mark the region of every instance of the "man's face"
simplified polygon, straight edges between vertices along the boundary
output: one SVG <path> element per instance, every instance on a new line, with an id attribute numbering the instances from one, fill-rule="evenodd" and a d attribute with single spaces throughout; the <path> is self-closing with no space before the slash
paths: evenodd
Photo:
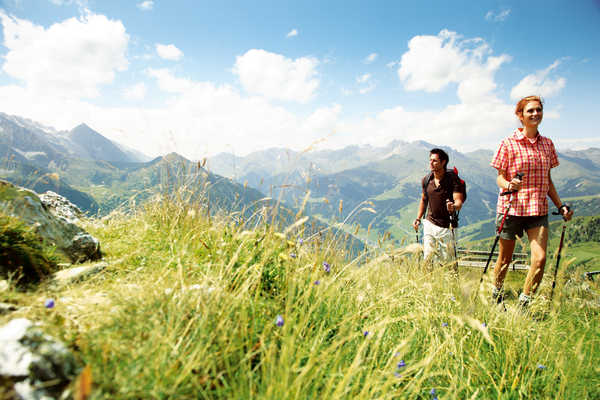
<path id="1" fill-rule="evenodd" d="M 430 157 L 429 163 L 431 171 L 438 171 L 443 170 L 444 166 L 443 164 L 444 162 L 440 160 L 439 155 L 437 154 L 431 154 Z"/>

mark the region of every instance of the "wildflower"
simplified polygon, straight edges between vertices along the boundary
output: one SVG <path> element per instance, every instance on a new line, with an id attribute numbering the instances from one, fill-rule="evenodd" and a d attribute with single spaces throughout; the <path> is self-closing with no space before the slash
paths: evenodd
<path id="1" fill-rule="evenodd" d="M 281 315 L 277 315 L 276 320 L 276 324 L 278 327 L 282 327 L 284 324 L 284 320 L 282 316 Z"/>
<path id="2" fill-rule="evenodd" d="M 365 337 L 369 335 L 369 331 L 364 331 L 363 336 L 364 334 L 364 338 Z"/>
<path id="3" fill-rule="evenodd" d="M 542 365 L 543 364 L 538 364 L 537 367 L 537 369 L 542 370 L 546 369 L 546 366 Z"/>
<path id="4" fill-rule="evenodd" d="M 438 398 L 436 394 L 436 391 L 433 387 L 429 393 L 432 397 L 432 400 L 438 400 Z"/>
<path id="5" fill-rule="evenodd" d="M 47 299 L 44 304 L 45 307 L 49 309 L 54 307 L 55 306 L 55 302 L 54 299 Z"/>
<path id="6" fill-rule="evenodd" d="M 330 269 L 331 267 L 329 263 L 325 261 L 324 260 L 323 264 L 322 264 L 324 269 L 326 273 L 330 273 Z"/>
<path id="7" fill-rule="evenodd" d="M 399 369 L 405 367 L 406 365 L 405 361 L 404 360 L 400 360 L 400 362 L 398 362 L 397 366 Z"/>
<path id="8" fill-rule="evenodd" d="M 402 376 L 397 370 L 395 373 L 394 371 L 394 376 L 398 377 L 396 378 L 401 378 Z"/>
<path id="9" fill-rule="evenodd" d="M 292 252 L 291 254 L 290 252 L 290 256 L 291 258 L 295 258 L 298 256 L 296 254 Z"/>
<path id="10" fill-rule="evenodd" d="M 443 322 L 442 325 L 442 327 L 448 327 L 448 323 L 447 322 Z"/>
<path id="11" fill-rule="evenodd" d="M 456 301 L 456 299 L 453 295 L 451 298 L 452 301 Z"/>
<path id="12" fill-rule="evenodd" d="M 301 245 L 303 244 L 303 239 L 301 238 L 298 239 L 298 244 Z"/>
<path id="13" fill-rule="evenodd" d="M 320 280 L 316 280 L 315 282 L 314 280 L 314 285 L 319 285 L 320 284 Z"/>
<path id="14" fill-rule="evenodd" d="M 487 326 L 487 325 L 484 321 L 482 324 L 483 329 L 484 328 L 488 327 Z"/>

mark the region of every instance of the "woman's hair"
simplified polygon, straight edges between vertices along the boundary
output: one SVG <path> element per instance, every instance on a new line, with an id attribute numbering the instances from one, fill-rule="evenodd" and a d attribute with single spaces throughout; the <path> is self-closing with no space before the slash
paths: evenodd
<path id="1" fill-rule="evenodd" d="M 539 96 L 531 95 L 533 96 L 529 96 L 525 97 L 518 101 L 518 102 L 515 109 L 515 115 L 520 116 L 518 115 L 522 115 L 523 110 L 527 103 L 531 101 L 535 101 L 539 102 L 543 111 L 543 101 L 541 97 Z"/>

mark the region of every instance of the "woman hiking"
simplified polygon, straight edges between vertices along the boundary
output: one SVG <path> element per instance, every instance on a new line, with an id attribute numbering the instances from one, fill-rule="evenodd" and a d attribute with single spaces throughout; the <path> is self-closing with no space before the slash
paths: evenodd
<path id="1" fill-rule="evenodd" d="M 500 304 L 503 299 L 503 283 L 514 251 L 516 236 L 522 237 L 524 230 L 528 237 L 531 249 L 531 265 L 523 286 L 523 291 L 519 297 L 519 304 L 524 308 L 528 306 L 542 279 L 545 267 L 548 236 L 548 196 L 565 220 L 570 220 L 573 214 L 569 207 L 562 203 L 551 178 L 550 169 L 560 165 L 553 142 L 540 134 L 538 129 L 543 117 L 543 102 L 539 96 L 528 96 L 520 100 L 516 105 L 515 114 L 521 122 L 522 127 L 517 129 L 507 138 L 502 141 L 490 165 L 497 169 L 497 183 L 501 191 L 515 191 L 512 195 L 498 196 L 497 211 L 498 215 L 497 224 L 499 224 L 506 206 L 510 202 L 510 207 L 499 242 L 499 255 L 494 269 L 495 279 L 495 286 L 493 290 L 493 298 Z M 518 180 L 517 173 L 523 173 L 523 180 Z"/>

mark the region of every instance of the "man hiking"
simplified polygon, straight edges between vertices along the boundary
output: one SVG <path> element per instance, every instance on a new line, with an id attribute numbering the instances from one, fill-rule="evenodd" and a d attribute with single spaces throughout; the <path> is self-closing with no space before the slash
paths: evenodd
<path id="1" fill-rule="evenodd" d="M 422 194 L 418 210 L 417 217 L 413 223 L 414 230 L 418 232 L 419 226 L 426 210 L 429 209 L 427 217 L 423 222 L 424 235 L 423 236 L 424 258 L 432 260 L 436 259 L 442 262 L 447 262 L 454 253 L 453 233 L 451 229 L 456 228 L 456 219 L 451 227 L 451 220 L 462 207 L 464 199 L 462 184 L 457 174 L 446 169 L 449 159 L 448 155 L 443 149 L 435 148 L 430 151 L 429 165 L 431 172 L 424 177 L 422 183 Z"/>

